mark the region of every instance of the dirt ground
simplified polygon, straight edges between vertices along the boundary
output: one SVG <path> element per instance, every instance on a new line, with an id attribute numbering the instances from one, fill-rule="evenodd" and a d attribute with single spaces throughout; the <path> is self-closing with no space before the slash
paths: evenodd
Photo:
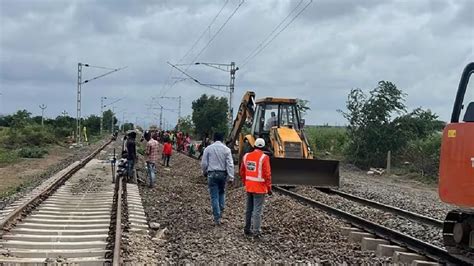
<path id="1" fill-rule="evenodd" d="M 8 198 L 14 194 L 19 194 L 16 192 L 26 191 L 30 188 L 34 187 L 40 183 L 43 179 L 48 177 L 75 161 L 79 160 L 102 143 L 100 140 L 99 142 L 80 148 L 69 149 L 68 147 L 59 146 L 59 145 L 51 147 L 48 154 L 43 158 L 24 158 L 17 162 L 6 166 L 0 167 L 0 203 Z"/>

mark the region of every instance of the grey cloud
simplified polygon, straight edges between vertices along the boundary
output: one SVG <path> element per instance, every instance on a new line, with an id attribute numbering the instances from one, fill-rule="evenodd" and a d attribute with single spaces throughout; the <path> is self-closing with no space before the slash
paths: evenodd
<path id="1" fill-rule="evenodd" d="M 328 1 L 316 1 L 263 51 L 243 68 L 242 61 L 288 13 L 299 1 L 267 1 L 246 1 L 229 23 L 197 60 L 207 62 L 234 62 L 242 68 L 237 73 L 235 102 L 239 102 L 241 95 L 248 89 L 256 90 L 258 96 L 300 97 L 310 100 L 313 111 L 307 115 L 307 123 L 344 123 L 343 118 L 335 111 L 344 107 L 348 90 L 358 87 L 368 90 L 376 86 L 378 80 L 391 80 L 408 93 L 408 103 L 410 107 L 422 106 L 433 110 L 446 119 L 449 115 L 455 88 L 464 64 L 473 59 L 473 0 L 453 1 L 432 0 L 418 1 Z M 168 88 L 170 68 L 165 61 L 178 62 L 208 25 L 225 1 L 123 1 L 41 1 L 1 2 L 0 90 L 3 94 L 0 112 L 12 112 L 21 107 L 37 112 L 39 101 L 48 104 L 48 115 L 54 116 L 64 110 L 74 115 L 77 62 L 114 67 L 129 65 L 128 69 L 85 85 L 83 92 L 83 114 L 98 113 L 100 96 L 125 97 L 121 108 L 130 122 L 136 118 L 151 121 L 153 116 L 146 107 L 153 95 L 183 96 L 183 114 L 191 114 L 191 102 L 203 93 L 227 96 L 222 93 L 199 86 L 188 80 L 176 83 L 172 88 Z M 240 1 L 230 0 L 222 14 L 192 52 L 181 63 L 190 63 Z M 192 66 L 188 71 L 202 82 L 226 83 L 230 80 L 226 73 L 200 66 Z M 103 73 L 100 69 L 84 69 L 84 78 L 90 78 Z M 160 100 L 168 108 L 176 108 L 176 103 L 171 100 Z M 166 112 L 167 121 L 175 121 L 176 113 Z M 174 70 L 170 77 L 181 75 Z"/>

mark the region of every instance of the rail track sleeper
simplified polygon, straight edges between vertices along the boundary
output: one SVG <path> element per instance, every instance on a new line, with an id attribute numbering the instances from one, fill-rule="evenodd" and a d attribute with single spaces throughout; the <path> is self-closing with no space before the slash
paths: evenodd
<path id="1" fill-rule="evenodd" d="M 42 229 L 20 228 L 14 228 L 9 231 L 9 233 L 27 234 L 36 235 L 55 235 L 53 234 L 60 235 L 69 236 L 74 235 L 95 234 L 107 234 L 109 230 L 107 229 L 109 228 L 99 229 L 87 229 L 75 230 L 71 229 L 67 230 L 62 230 Z"/>
<path id="2" fill-rule="evenodd" d="M 8 234 L 3 236 L 3 240 L 11 240 L 26 241 L 35 242 L 33 241 L 42 242 L 46 241 L 51 242 L 67 242 L 88 241 L 106 241 L 108 236 L 107 234 L 93 235 L 43 235 L 21 234 L 16 234 L 8 235 Z"/>
<path id="3" fill-rule="evenodd" d="M 27 249 L 9 248 L 9 253 L 15 256 L 20 256 L 24 258 L 41 258 L 60 257 L 58 256 L 70 258 L 87 257 L 100 257 L 104 258 L 106 254 L 111 252 L 111 250 L 100 248 L 76 249 Z"/>
<path id="4" fill-rule="evenodd" d="M 23 223 L 19 225 L 17 225 L 17 228 L 24 228 L 51 229 L 78 229 L 82 228 L 87 229 L 94 229 L 109 228 L 109 224 L 86 224 L 82 225 L 72 224 L 65 225 L 55 224 L 57 225 L 52 224 L 44 225 L 46 224 L 27 223 Z"/>

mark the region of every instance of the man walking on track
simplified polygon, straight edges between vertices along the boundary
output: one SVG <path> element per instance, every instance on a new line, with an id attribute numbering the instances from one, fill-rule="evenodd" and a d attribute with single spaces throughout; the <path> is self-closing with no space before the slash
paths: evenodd
<path id="1" fill-rule="evenodd" d="M 257 237 L 259 237 L 261 233 L 261 220 L 265 196 L 267 194 L 272 195 L 271 184 L 271 170 L 269 157 L 261 151 L 265 146 L 265 141 L 261 138 L 257 138 L 255 142 L 255 150 L 244 155 L 239 173 L 247 193 L 247 198 L 244 234 L 249 235 L 253 234 Z"/>
<path id="2" fill-rule="evenodd" d="M 159 148 L 158 141 L 155 140 L 156 136 L 151 137 L 149 133 L 145 138 L 147 140 L 146 149 L 145 156 L 146 154 L 146 161 L 148 174 L 149 182 L 149 188 L 153 188 L 155 183 L 156 177 L 155 173 L 156 169 L 156 164 L 158 160 Z M 157 133 L 152 133 L 155 134 Z"/>
<path id="3" fill-rule="evenodd" d="M 135 183 L 136 183 L 136 181 L 134 171 L 134 167 L 136 160 L 137 162 L 136 147 L 136 135 L 137 135 L 135 131 L 134 131 L 128 134 L 126 145 L 127 153 L 127 172 L 128 182 Z"/>
<path id="4" fill-rule="evenodd" d="M 233 182 L 234 178 L 234 168 L 233 161 L 230 149 L 222 143 L 224 134 L 220 133 L 216 133 L 214 137 L 215 142 L 211 145 L 205 148 L 202 158 L 201 165 L 203 173 L 208 179 L 208 185 L 210 194 L 212 210 L 213 211 L 214 221 L 216 225 L 220 225 L 222 216 L 225 206 L 225 187 L 226 181 Z"/>

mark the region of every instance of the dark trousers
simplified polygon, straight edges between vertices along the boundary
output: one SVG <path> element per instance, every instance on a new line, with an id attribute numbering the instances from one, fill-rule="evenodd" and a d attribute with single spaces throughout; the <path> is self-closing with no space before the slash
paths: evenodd
<path id="1" fill-rule="evenodd" d="M 251 193 L 247 192 L 247 202 L 246 206 L 245 225 L 244 229 L 246 233 L 252 233 L 257 234 L 261 233 L 261 220 L 263 209 L 265 194 Z"/>
<path id="2" fill-rule="evenodd" d="M 163 153 L 163 165 L 167 166 L 168 167 L 169 167 L 169 163 L 171 155 L 164 155 Z"/>

